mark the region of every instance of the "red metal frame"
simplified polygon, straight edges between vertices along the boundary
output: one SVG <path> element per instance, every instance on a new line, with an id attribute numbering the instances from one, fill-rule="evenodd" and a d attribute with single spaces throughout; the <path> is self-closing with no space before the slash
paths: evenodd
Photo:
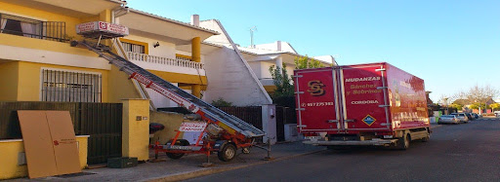
<path id="1" fill-rule="evenodd" d="M 200 115 L 203 121 L 207 122 L 207 126 L 212 123 L 214 124 L 219 125 L 220 121 L 214 121 L 208 117 L 206 115 L 199 107 L 193 104 L 187 100 L 168 90 L 164 89 L 142 75 L 136 72 L 135 72 L 130 75 L 129 79 L 134 79 L 146 86 L 146 88 L 150 88 L 179 104 Z M 167 149 L 163 149 L 163 146 L 158 143 L 157 144 L 150 146 L 155 149 L 155 154 L 158 154 L 158 152 L 177 153 L 205 153 L 208 157 L 210 154 L 210 152 L 214 151 L 215 142 L 209 141 L 204 141 L 202 145 L 200 145 L 200 141 L 202 141 L 203 135 L 206 132 L 206 125 L 204 131 L 200 135 L 195 145 L 191 146 L 202 146 L 199 151 L 177 150 Z M 225 131 L 222 131 L 219 140 L 226 140 L 230 141 L 235 144 L 236 148 L 243 148 L 252 146 L 252 139 L 246 137 L 242 134 L 237 132 L 235 134 L 231 134 Z M 172 146 L 176 142 L 181 132 L 176 130 L 177 133 L 171 144 Z"/>

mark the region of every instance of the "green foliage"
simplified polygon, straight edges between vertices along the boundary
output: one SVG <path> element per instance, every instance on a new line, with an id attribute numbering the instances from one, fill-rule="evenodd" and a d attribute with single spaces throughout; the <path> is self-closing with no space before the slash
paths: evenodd
<path id="1" fill-rule="evenodd" d="M 276 86 L 276 88 L 271 96 L 272 100 L 273 98 L 273 103 L 280 106 L 292 107 L 294 108 L 295 106 L 294 89 L 292 81 L 289 76 L 286 69 L 286 65 L 284 63 L 281 68 L 276 68 L 274 65 L 269 68 L 269 70 L 272 76 L 274 85 Z"/>
<path id="2" fill-rule="evenodd" d="M 320 62 L 320 61 L 308 58 L 307 56 L 303 57 L 297 57 L 294 59 L 295 65 L 295 69 L 299 69 L 314 68 L 320 68 L 325 66 Z"/>
<path id="3" fill-rule="evenodd" d="M 471 109 L 479 109 L 479 106 L 475 104 L 472 104 L 468 107 Z"/>
<path id="4" fill-rule="evenodd" d="M 457 110 L 462 110 L 463 106 L 464 105 L 454 103 L 448 106 Z"/>
<path id="5" fill-rule="evenodd" d="M 293 85 L 291 82 L 290 76 L 288 75 L 285 64 L 283 64 L 281 68 L 277 68 L 273 65 L 274 66 L 270 66 L 269 70 L 273 79 L 273 82 L 276 87 L 274 94 L 272 96 L 273 98 L 278 97 L 289 96 L 293 96 L 294 90 Z"/>
<path id="6" fill-rule="evenodd" d="M 479 109 L 480 108 L 485 109 L 486 104 L 482 103 L 474 103 L 470 105 L 469 108 L 474 109 Z M 487 107 L 486 109 L 488 109 Z"/>
<path id="7" fill-rule="evenodd" d="M 212 101 L 212 105 L 218 107 L 229 107 L 233 106 L 232 103 L 233 102 L 228 102 L 224 100 L 225 99 L 219 97 L 219 99 L 217 100 Z"/>
<path id="8" fill-rule="evenodd" d="M 500 108 L 500 103 L 494 103 L 489 105 L 491 109 L 492 108 L 494 110 L 499 110 Z"/>

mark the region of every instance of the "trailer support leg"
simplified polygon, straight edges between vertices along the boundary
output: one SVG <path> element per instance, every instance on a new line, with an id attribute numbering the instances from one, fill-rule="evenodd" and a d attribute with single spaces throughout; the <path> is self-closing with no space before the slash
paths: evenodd
<path id="1" fill-rule="evenodd" d="M 210 167 L 214 165 L 214 164 L 210 162 L 210 151 L 207 151 L 206 158 L 206 160 L 207 158 L 206 163 L 202 163 L 201 166 L 202 167 Z"/>
<path id="2" fill-rule="evenodd" d="M 271 152 L 271 142 L 270 138 L 268 138 L 267 145 L 267 156 L 263 159 L 266 161 L 268 161 L 273 160 L 273 159 L 270 154 Z"/>

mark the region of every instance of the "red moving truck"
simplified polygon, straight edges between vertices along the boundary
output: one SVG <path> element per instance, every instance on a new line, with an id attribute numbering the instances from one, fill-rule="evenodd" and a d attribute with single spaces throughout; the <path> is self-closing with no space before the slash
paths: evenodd
<path id="1" fill-rule="evenodd" d="M 406 150 L 412 140 L 428 141 L 430 137 L 430 124 L 428 116 L 426 94 L 423 80 L 387 63 L 382 63 L 374 63 L 298 70 L 294 70 L 295 90 L 298 130 L 306 139 L 304 143 L 316 145 L 324 145 L 331 149 L 341 149 L 347 146 L 374 145 L 385 146 Z"/>

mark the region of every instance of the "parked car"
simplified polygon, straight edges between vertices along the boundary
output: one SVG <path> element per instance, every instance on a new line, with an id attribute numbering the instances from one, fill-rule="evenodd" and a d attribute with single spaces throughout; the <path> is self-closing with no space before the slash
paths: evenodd
<path id="1" fill-rule="evenodd" d="M 443 115 L 439 117 L 438 124 L 445 124 L 443 123 L 450 124 L 460 124 L 460 120 L 454 115 Z"/>
<path id="2" fill-rule="evenodd" d="M 469 121 L 476 119 L 471 115 L 473 114 L 470 113 L 465 113 L 465 114 L 467 117 Z"/>
<path id="3" fill-rule="evenodd" d="M 455 115 L 460 121 L 462 123 L 468 123 L 469 121 L 469 120 L 466 114 L 464 113 L 453 113 L 450 115 Z"/>
<path id="4" fill-rule="evenodd" d="M 473 118 L 478 119 L 479 117 L 479 115 L 475 113 L 471 113 L 471 116 L 472 114 Z"/>

